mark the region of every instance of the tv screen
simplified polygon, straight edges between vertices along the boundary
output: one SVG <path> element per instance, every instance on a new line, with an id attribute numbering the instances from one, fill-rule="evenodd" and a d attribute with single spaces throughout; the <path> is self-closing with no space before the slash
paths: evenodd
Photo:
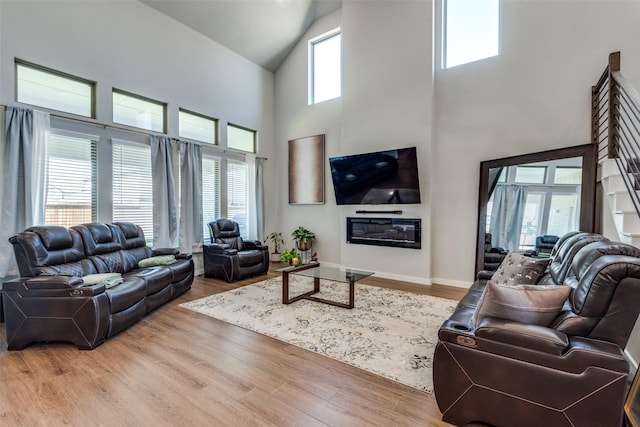
<path id="1" fill-rule="evenodd" d="M 416 151 L 415 147 L 329 158 L 331 172 L 337 205 L 380 204 L 420 204 L 420 195 Z"/>

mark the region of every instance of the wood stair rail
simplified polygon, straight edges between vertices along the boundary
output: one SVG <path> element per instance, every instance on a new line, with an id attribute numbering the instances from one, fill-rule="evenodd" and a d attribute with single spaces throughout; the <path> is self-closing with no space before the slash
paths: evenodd
<path id="1" fill-rule="evenodd" d="M 640 190 L 640 96 L 637 92 L 622 75 L 620 71 L 620 52 L 614 52 L 609 55 L 609 62 L 597 83 L 592 88 L 592 109 L 591 140 L 598 148 L 598 163 L 607 158 L 615 159 L 626 188 L 631 198 L 636 211 L 640 217 L 640 196 L 636 190 Z"/>

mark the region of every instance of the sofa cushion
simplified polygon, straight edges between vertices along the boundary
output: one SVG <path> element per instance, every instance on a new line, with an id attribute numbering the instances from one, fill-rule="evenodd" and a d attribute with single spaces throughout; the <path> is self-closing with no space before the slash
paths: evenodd
<path id="1" fill-rule="evenodd" d="M 488 281 L 474 314 L 474 322 L 476 326 L 486 317 L 490 317 L 543 326 L 549 325 L 559 314 L 572 289 L 570 286 L 559 286 L 523 285 L 509 286 Z"/>
<path id="2" fill-rule="evenodd" d="M 128 276 L 124 282 L 118 286 L 112 288 L 105 291 L 109 300 L 109 312 L 112 314 L 128 309 L 144 299 L 147 294 L 147 288 L 146 281 L 140 277 Z"/>
<path id="3" fill-rule="evenodd" d="M 513 252 L 509 252 L 491 278 L 492 283 L 508 285 L 533 285 L 537 283 L 543 275 L 550 261 L 548 258 L 543 259 L 527 256 Z"/>

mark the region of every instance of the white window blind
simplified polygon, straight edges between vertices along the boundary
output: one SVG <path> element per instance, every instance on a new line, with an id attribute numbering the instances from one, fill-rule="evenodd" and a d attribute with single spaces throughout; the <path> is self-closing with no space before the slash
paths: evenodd
<path id="1" fill-rule="evenodd" d="M 203 156 L 202 161 L 202 185 L 203 227 L 203 241 L 206 243 L 210 242 L 210 234 L 208 226 L 209 222 L 213 221 L 221 217 L 220 208 L 220 195 L 221 191 L 220 184 L 220 159 L 213 157 Z"/>
<path id="2" fill-rule="evenodd" d="M 144 232 L 147 244 L 151 244 L 153 240 L 153 211 L 151 166 L 150 147 L 146 145 L 133 144 L 126 141 L 113 140 L 113 208 L 112 217 L 114 222 L 121 221 L 133 222 L 141 226 Z"/>
<path id="3" fill-rule="evenodd" d="M 227 218 L 228 218 L 238 223 L 242 237 L 246 235 L 246 211 L 247 189 L 247 164 L 233 161 L 228 161 L 227 170 Z"/>
<path id="4" fill-rule="evenodd" d="M 53 133 L 48 136 L 47 146 L 45 180 L 46 195 L 45 212 L 45 223 L 68 227 L 79 224 L 94 221 L 96 217 L 96 163 L 97 157 L 96 142 L 87 138 L 77 138 Z"/>

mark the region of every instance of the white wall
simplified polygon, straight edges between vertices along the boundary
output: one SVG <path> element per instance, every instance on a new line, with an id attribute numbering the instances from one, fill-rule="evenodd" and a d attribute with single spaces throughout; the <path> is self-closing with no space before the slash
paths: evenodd
<path id="1" fill-rule="evenodd" d="M 286 235 L 298 225 L 306 225 L 318 233 L 318 250 L 321 260 L 377 271 L 378 275 L 426 283 L 438 283 L 466 286 L 473 281 L 477 224 L 479 165 L 481 161 L 588 143 L 590 127 L 590 89 L 606 66 L 610 51 L 622 50 L 622 73 L 640 88 L 640 53 L 635 45 L 640 35 L 640 1 L 502 1 L 501 54 L 497 57 L 445 70 L 440 69 L 440 1 L 365 1 L 343 0 L 342 12 L 316 22 L 276 74 L 277 148 L 279 160 L 287 161 L 286 140 L 318 133 L 327 133 L 327 157 L 414 145 L 418 147 L 422 198 L 421 205 L 396 206 L 404 211 L 403 217 L 423 218 L 423 250 L 370 247 L 345 243 L 345 217 L 353 215 L 356 209 L 373 207 L 337 206 L 327 166 L 325 206 L 288 206 L 286 168 L 279 169 L 278 226 Z M 343 35 L 343 95 L 341 99 L 314 106 L 306 106 L 306 40 L 341 24 Z"/>
<path id="2" fill-rule="evenodd" d="M 178 137 L 178 111 L 180 107 L 219 119 L 221 146 L 226 145 L 226 123 L 230 122 L 258 131 L 258 154 L 269 159 L 265 164 L 265 180 L 269 189 L 273 186 L 277 161 L 274 154 L 274 75 L 228 49 L 138 1 L 0 1 L 0 103 L 14 106 L 14 57 L 97 82 L 97 122 L 112 124 L 111 90 L 117 88 L 168 103 L 168 134 Z M 267 189 L 266 200 L 267 215 L 274 210 L 275 201 Z"/>
<path id="3" fill-rule="evenodd" d="M 434 221 L 432 247 L 440 249 L 432 253 L 433 276 L 435 281 L 442 283 L 473 280 L 479 171 L 479 162 L 486 160 L 589 143 L 590 123 L 590 88 L 598 79 L 607 64 L 609 52 L 621 50 L 623 74 L 638 87 L 640 82 L 640 51 L 636 48 L 640 36 L 640 1 L 506 1 L 501 2 L 502 23 L 501 54 L 497 57 L 445 70 L 436 67 L 435 103 L 434 164 L 432 179 L 436 184 L 432 200 Z"/>
<path id="4" fill-rule="evenodd" d="M 326 157 L 417 146 L 422 200 L 421 205 L 371 206 L 336 206 L 328 161 L 325 165 L 325 205 L 288 205 L 286 167 L 279 170 L 279 228 L 287 235 L 300 224 L 317 233 L 317 250 L 321 261 L 375 271 L 377 275 L 426 283 L 430 277 L 429 255 L 430 251 L 429 185 L 431 108 L 431 69 L 430 32 L 431 4 L 424 1 L 344 1 L 342 10 L 320 20 L 313 25 L 276 73 L 277 148 L 279 160 L 287 161 L 287 140 L 322 133 L 326 134 Z M 423 246 L 421 250 L 346 244 L 346 216 L 356 216 L 355 209 L 386 209 L 403 209 L 403 217 L 422 218 Z M 343 60 L 342 98 L 307 106 L 307 40 L 339 26 L 342 28 Z"/>
<path id="5" fill-rule="evenodd" d="M 169 103 L 170 135 L 176 136 L 178 106 L 219 118 L 223 129 L 227 121 L 259 130 L 259 154 L 270 159 L 265 164 L 267 231 L 282 231 L 286 237 L 300 224 L 318 233 L 317 250 L 322 261 L 374 270 L 380 275 L 423 283 L 468 284 L 473 280 L 479 164 L 483 160 L 587 143 L 589 132 L 589 90 L 604 68 L 609 52 L 622 50 L 622 73 L 640 88 L 640 55 L 636 45 L 639 35 L 640 1 L 502 1 L 502 49 L 501 56 L 447 70 L 433 69 L 431 57 L 439 58 L 438 42 L 433 56 L 432 22 L 440 23 L 437 1 L 434 21 L 431 0 L 366 1 L 343 0 L 343 9 L 315 22 L 275 75 L 139 2 L 104 1 L 78 2 L 47 1 L 12 2 L 0 1 L 0 103 L 14 105 L 14 57 L 98 81 L 98 121 L 108 123 L 111 119 L 110 93 L 113 86 Z M 400 206 L 405 216 L 423 219 L 423 250 L 417 250 L 345 244 L 345 217 L 355 214 L 356 206 L 336 206 L 328 165 L 325 169 L 325 205 L 288 205 L 287 140 L 322 133 L 326 134 L 326 157 L 410 146 L 418 146 L 422 204 Z M 313 106 L 307 106 L 307 39 L 339 26 L 343 32 L 343 97 Z"/>

